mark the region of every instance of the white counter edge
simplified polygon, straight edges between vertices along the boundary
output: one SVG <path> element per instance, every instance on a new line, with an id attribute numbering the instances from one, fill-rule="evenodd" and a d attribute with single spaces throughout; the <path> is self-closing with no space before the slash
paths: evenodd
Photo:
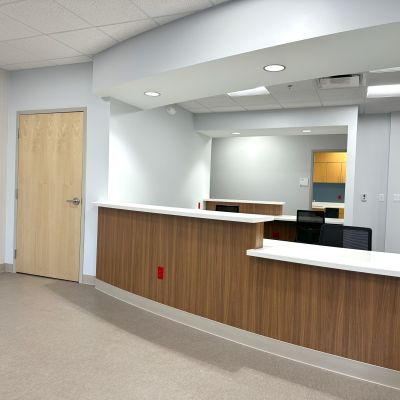
<path id="1" fill-rule="evenodd" d="M 364 261 L 366 265 L 360 265 L 363 263 L 351 260 L 351 253 L 363 252 L 363 250 L 341 249 L 334 248 L 338 251 L 346 251 L 346 261 L 342 262 L 333 262 L 329 261 L 329 253 L 326 255 L 327 259 L 323 260 L 313 258 L 309 246 L 320 248 L 324 246 L 308 245 L 304 245 L 304 252 L 305 256 L 292 255 L 290 249 L 292 242 L 275 241 L 270 239 L 264 239 L 264 247 L 257 249 L 250 249 L 245 252 L 248 256 L 300 264 L 319 267 L 355 272 L 365 273 L 384 276 L 400 277 L 400 254 L 382 253 L 382 259 L 381 264 L 379 261 L 379 266 L 369 266 L 368 261 Z M 387 260 L 383 259 L 388 257 L 389 254 L 395 258 L 399 265 L 399 269 L 390 268 L 386 268 Z M 379 257 L 379 252 L 364 252 L 368 255 Z M 265 246 L 266 241 L 267 243 L 278 242 L 275 246 Z M 283 249 L 279 255 L 273 252 L 278 248 Z M 296 247 L 302 246 L 302 243 L 295 243 Z M 378 264 L 377 260 L 374 260 L 374 265 Z M 333 249 L 324 247 L 326 250 Z"/>
<path id="2" fill-rule="evenodd" d="M 213 202 L 232 203 L 256 204 L 275 205 L 282 205 L 282 206 L 286 204 L 286 202 L 270 201 L 259 201 L 245 200 L 225 199 L 205 199 L 202 201 L 209 202 Z"/>
<path id="3" fill-rule="evenodd" d="M 98 202 L 92 202 L 93 206 L 116 209 L 141 212 L 178 216 L 203 219 L 218 220 L 233 222 L 251 223 L 273 222 L 274 216 L 256 214 L 234 213 L 214 211 L 196 209 L 182 208 L 140 204 L 128 203 Z"/>

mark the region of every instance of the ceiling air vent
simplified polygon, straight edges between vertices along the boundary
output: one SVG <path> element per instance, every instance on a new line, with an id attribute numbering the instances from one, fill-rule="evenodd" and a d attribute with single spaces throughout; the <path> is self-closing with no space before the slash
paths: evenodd
<path id="1" fill-rule="evenodd" d="M 321 78 L 317 81 L 320 89 L 331 89 L 346 88 L 350 88 L 359 87 L 361 84 L 361 78 L 359 74 L 355 75 L 341 75 Z"/>

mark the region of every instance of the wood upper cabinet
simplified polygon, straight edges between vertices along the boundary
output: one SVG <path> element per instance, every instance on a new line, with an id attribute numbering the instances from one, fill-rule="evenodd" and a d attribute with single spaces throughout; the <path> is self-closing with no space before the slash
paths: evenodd
<path id="1" fill-rule="evenodd" d="M 345 183 L 346 179 L 346 164 L 347 152 L 315 152 L 314 155 L 313 180 L 314 183 Z"/>

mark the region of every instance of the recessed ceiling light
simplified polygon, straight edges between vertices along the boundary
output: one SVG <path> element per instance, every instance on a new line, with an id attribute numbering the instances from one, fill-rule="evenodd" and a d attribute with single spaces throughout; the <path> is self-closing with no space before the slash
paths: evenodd
<path id="1" fill-rule="evenodd" d="M 311 130 L 309 129 L 304 129 L 303 128 L 302 133 L 311 133 Z"/>
<path id="2" fill-rule="evenodd" d="M 228 96 L 233 97 L 253 96 L 265 95 L 269 95 L 270 94 L 268 90 L 265 86 L 262 86 L 254 88 L 240 91 L 232 92 L 227 93 Z"/>
<path id="3" fill-rule="evenodd" d="M 264 70 L 270 72 L 279 72 L 285 70 L 286 67 L 284 65 L 278 64 L 269 64 L 271 65 L 264 66 Z"/>
<path id="4" fill-rule="evenodd" d="M 399 97 L 400 95 L 400 84 L 395 84 L 391 85 L 385 85 L 369 86 L 367 92 L 367 97 L 370 98 L 394 97 Z"/>
<path id="5" fill-rule="evenodd" d="M 240 135 L 240 132 L 232 132 L 232 135 Z"/>
<path id="6" fill-rule="evenodd" d="M 161 95 L 159 92 L 151 91 L 147 91 L 144 93 L 146 96 L 153 97 L 157 97 Z"/>
<path id="7" fill-rule="evenodd" d="M 368 71 L 371 73 L 380 73 L 395 72 L 400 71 L 400 67 L 392 67 L 390 68 L 380 69 Z"/>

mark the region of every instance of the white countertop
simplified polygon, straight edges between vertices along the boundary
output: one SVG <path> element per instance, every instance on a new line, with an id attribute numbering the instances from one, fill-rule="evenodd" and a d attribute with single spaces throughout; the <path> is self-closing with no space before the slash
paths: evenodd
<path id="1" fill-rule="evenodd" d="M 244 203 L 257 204 L 276 205 L 282 205 L 282 206 L 286 204 L 285 202 L 271 201 L 259 201 L 253 200 L 255 201 L 249 200 L 244 200 L 224 199 L 204 199 L 204 201 L 214 202 L 233 203 Z"/>
<path id="2" fill-rule="evenodd" d="M 400 254 L 348 249 L 281 241 L 276 240 L 264 239 L 264 246 L 260 249 L 252 249 L 247 251 L 247 255 L 257 257 L 276 260 L 322 267 L 350 271 L 381 275 L 397 277 L 400 277 Z"/>
<path id="3" fill-rule="evenodd" d="M 343 203 L 324 202 L 312 202 L 312 208 L 338 208 L 342 209 L 345 208 L 345 204 Z"/>
<path id="4" fill-rule="evenodd" d="M 129 203 L 109 202 L 95 202 L 91 204 L 98 207 L 118 209 L 132 211 L 169 215 L 205 219 L 219 220 L 235 222 L 251 223 L 270 222 L 274 220 L 274 216 L 256 214 L 234 213 L 226 212 L 212 211 L 197 209 L 180 208 L 151 205 Z"/>
<path id="5" fill-rule="evenodd" d="M 276 221 L 295 222 L 296 222 L 297 218 L 295 215 L 282 215 L 278 216 L 274 216 L 274 220 Z M 334 218 L 325 218 L 325 223 L 328 224 L 344 224 L 344 219 Z"/>

